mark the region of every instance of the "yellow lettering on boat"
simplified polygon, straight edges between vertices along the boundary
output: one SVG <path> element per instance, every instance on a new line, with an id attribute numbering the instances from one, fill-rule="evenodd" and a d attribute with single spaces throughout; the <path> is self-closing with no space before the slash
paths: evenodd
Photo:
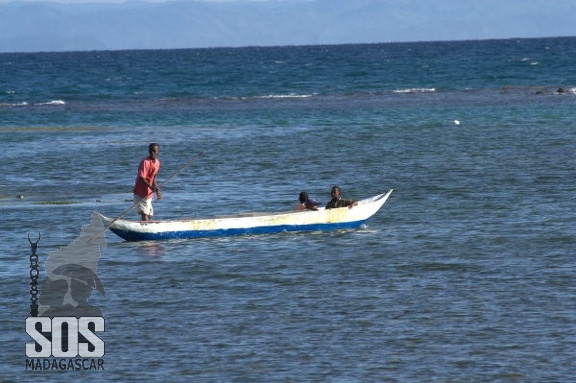
<path id="1" fill-rule="evenodd" d="M 215 226 L 215 220 L 198 220 L 196 221 L 191 221 L 190 224 L 190 230 L 214 230 Z"/>
<path id="2" fill-rule="evenodd" d="M 330 223 L 336 223 L 345 221 L 348 215 L 348 209 L 339 208 L 337 209 L 331 209 L 327 211 L 327 222 Z"/>

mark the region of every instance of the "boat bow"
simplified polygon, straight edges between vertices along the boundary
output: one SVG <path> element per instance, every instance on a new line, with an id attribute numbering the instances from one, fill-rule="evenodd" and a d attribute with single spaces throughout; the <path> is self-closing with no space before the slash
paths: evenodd
<path id="1" fill-rule="evenodd" d="M 101 215 L 106 227 L 122 238 L 128 241 L 174 239 L 254 234 L 275 233 L 286 231 L 309 231 L 358 228 L 379 210 L 393 192 L 392 188 L 386 193 L 380 194 L 373 197 L 361 200 L 355 206 L 332 209 L 319 208 L 315 211 L 310 210 L 294 212 L 294 211 L 274 213 L 253 213 L 203 219 L 162 220 L 156 221 L 137 221 L 109 218 Z"/>

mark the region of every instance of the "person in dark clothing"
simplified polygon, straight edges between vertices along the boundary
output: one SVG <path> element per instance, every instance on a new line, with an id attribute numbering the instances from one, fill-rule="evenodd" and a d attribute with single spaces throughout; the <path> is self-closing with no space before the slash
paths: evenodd
<path id="1" fill-rule="evenodd" d="M 331 195 L 332 199 L 328 203 L 326 206 L 326 209 L 338 208 L 343 207 L 347 207 L 351 208 L 356 205 L 357 205 L 357 201 L 345 199 L 342 198 L 341 193 L 341 188 L 338 186 L 333 186 L 331 190 Z"/>

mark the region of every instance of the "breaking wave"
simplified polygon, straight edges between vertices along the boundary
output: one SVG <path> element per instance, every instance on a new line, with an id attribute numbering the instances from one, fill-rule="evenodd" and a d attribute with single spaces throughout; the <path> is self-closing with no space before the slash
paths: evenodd
<path id="1" fill-rule="evenodd" d="M 434 92 L 437 90 L 434 88 L 410 88 L 406 89 L 402 89 L 394 90 L 393 93 L 403 94 L 404 93 L 427 93 Z"/>

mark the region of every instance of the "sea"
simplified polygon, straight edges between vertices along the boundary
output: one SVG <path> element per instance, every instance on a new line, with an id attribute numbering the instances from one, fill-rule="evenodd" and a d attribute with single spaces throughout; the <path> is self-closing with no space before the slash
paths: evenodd
<path id="1" fill-rule="evenodd" d="M 576 372 L 576 37 L 342 45 L 0 54 L 0 138 L 2 145 L 0 180 L 0 300 L 0 382 L 158 382 L 261 383 L 316 382 L 343 383 L 394 382 L 572 382 Z M 149 142 L 160 144 L 162 200 L 154 201 L 155 219 L 201 218 L 247 212 L 272 212 L 292 210 L 303 190 L 325 205 L 333 185 L 340 185 L 344 198 L 361 199 L 395 189 L 383 208 L 360 229 L 128 243 L 106 230 L 97 272 L 105 288 L 105 297 L 94 290 L 89 302 L 101 308 L 106 330 L 97 333 L 105 348 L 103 368 L 30 368 L 25 345 L 33 341 L 25 326 L 30 313 L 31 254 L 38 254 L 40 279 L 45 275 L 46 258 L 77 240 L 94 213 L 139 220 L 132 206 L 132 189 L 139 160 L 147 156 Z"/>

